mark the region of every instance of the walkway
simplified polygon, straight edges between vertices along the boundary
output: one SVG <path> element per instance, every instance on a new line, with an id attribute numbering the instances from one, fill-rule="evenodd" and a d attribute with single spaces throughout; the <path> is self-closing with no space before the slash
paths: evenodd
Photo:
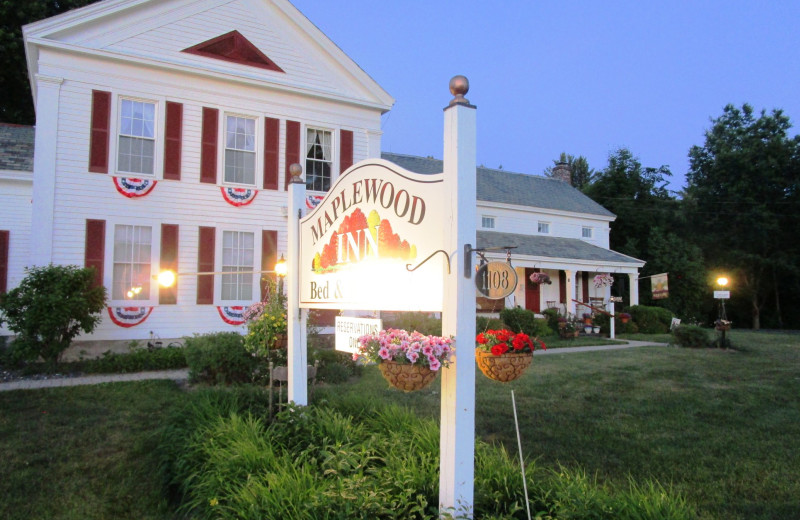
<path id="1" fill-rule="evenodd" d="M 188 369 L 177 370 L 155 371 L 124 374 L 108 374 L 73 377 L 66 377 L 43 380 L 29 379 L 0 383 L 0 391 L 5 391 L 87 385 L 115 382 L 152 380 L 167 380 L 184 381 L 188 379 Z M 537 350 L 536 356 L 543 355 L 564 354 L 595 351 L 614 350 L 650 346 L 666 346 L 667 344 L 661 343 L 627 340 L 627 344 L 557 348 L 546 350 Z"/>

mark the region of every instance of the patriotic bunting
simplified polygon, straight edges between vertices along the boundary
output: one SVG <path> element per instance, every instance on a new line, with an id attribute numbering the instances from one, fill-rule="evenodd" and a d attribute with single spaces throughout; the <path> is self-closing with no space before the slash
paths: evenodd
<path id="1" fill-rule="evenodd" d="M 125 197 L 132 198 L 142 197 L 148 195 L 154 188 L 157 182 L 156 180 L 150 179 L 131 178 L 123 177 L 113 177 L 113 181 L 117 191 Z"/>
<path id="2" fill-rule="evenodd" d="M 148 318 L 154 307 L 108 307 L 108 313 L 113 323 L 121 327 L 128 328 L 141 324 Z"/>
<path id="3" fill-rule="evenodd" d="M 232 325 L 243 325 L 245 322 L 244 314 L 248 307 L 246 306 L 216 306 L 220 316 L 225 323 Z"/>
<path id="4" fill-rule="evenodd" d="M 306 204 L 308 209 L 313 209 L 323 200 L 324 196 L 322 195 L 307 195 L 306 198 Z"/>
<path id="5" fill-rule="evenodd" d="M 240 207 L 250 204 L 255 198 L 258 192 L 258 190 L 247 188 L 220 187 L 224 200 L 233 206 Z"/>

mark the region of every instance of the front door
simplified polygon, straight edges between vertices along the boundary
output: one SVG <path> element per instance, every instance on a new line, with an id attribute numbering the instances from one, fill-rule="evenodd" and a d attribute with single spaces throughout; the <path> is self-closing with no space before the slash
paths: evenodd
<path id="1" fill-rule="evenodd" d="M 525 309 L 538 313 L 541 311 L 541 306 L 540 285 L 532 283 L 529 276 L 535 272 L 539 272 L 539 269 L 527 268 L 525 270 Z"/>

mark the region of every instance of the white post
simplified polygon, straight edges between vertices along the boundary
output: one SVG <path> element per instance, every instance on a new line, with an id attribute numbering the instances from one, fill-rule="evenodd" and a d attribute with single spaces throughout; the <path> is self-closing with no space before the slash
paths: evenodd
<path id="1" fill-rule="evenodd" d="M 287 229 L 288 233 L 287 260 L 287 326 L 288 388 L 288 401 L 304 406 L 308 404 L 307 389 L 307 372 L 306 311 L 299 308 L 300 292 L 299 278 L 300 240 L 300 222 L 305 206 L 305 182 L 301 177 L 302 169 L 299 164 L 291 164 L 290 169 L 292 177 L 288 187 L 288 218 Z"/>
<path id="2" fill-rule="evenodd" d="M 441 395 L 440 473 L 439 501 L 440 513 L 443 517 L 449 514 L 458 518 L 472 518 L 474 497 L 475 389 L 475 356 L 474 352 L 476 291 L 471 272 L 467 278 L 464 273 L 465 245 L 476 246 L 476 110 L 464 97 L 470 87 L 466 77 L 456 76 L 450 81 L 450 90 L 456 96 L 444 111 L 444 205 L 452 211 L 443 224 L 443 246 L 451 257 L 451 272 L 445 275 L 442 318 L 443 336 L 453 335 L 456 340 L 456 354 L 449 368 L 442 370 Z"/>
<path id="3" fill-rule="evenodd" d="M 565 296 L 566 298 L 566 311 L 568 315 L 574 316 L 576 312 L 576 305 L 574 301 L 572 301 L 576 298 L 575 291 L 575 286 L 574 277 L 577 271 L 569 270 L 565 270 L 566 290 Z"/>
<path id="4" fill-rule="evenodd" d="M 615 339 L 615 306 L 614 302 L 609 299 L 608 306 L 608 311 L 610 314 L 610 339 Z"/>
<path id="5" fill-rule="evenodd" d="M 40 266 L 49 265 L 53 260 L 52 252 L 53 248 L 56 170 L 56 157 L 58 138 L 58 124 L 60 97 L 60 89 L 63 79 L 40 75 L 36 75 L 37 88 L 36 113 L 36 123 L 33 178 L 35 190 L 32 202 L 32 229 L 36 231 L 31 234 L 30 264 Z"/>
<path id="6" fill-rule="evenodd" d="M 638 276 L 638 272 L 633 273 L 628 274 L 630 285 L 629 293 L 630 297 L 630 304 L 631 306 L 639 304 L 639 291 Z"/>

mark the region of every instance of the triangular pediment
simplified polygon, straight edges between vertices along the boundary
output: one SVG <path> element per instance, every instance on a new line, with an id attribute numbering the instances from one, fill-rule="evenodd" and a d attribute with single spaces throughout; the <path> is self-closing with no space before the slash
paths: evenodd
<path id="1" fill-rule="evenodd" d="M 188 48 L 181 51 L 188 53 L 215 59 L 261 68 L 278 72 L 284 72 L 281 68 L 236 30 L 230 32 Z"/>

